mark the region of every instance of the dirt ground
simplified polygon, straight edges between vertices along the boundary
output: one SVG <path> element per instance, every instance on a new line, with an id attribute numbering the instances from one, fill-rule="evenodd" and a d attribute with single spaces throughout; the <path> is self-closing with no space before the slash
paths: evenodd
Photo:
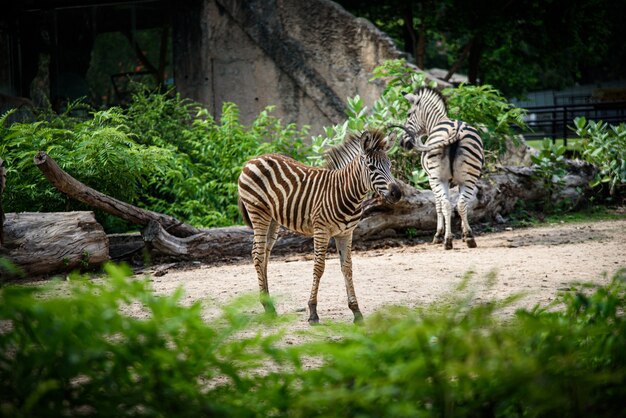
<path id="1" fill-rule="evenodd" d="M 626 218 L 620 220 L 573 224 L 547 225 L 543 227 L 509 230 L 477 236 L 478 248 L 469 249 L 459 240 L 454 240 L 455 249 L 447 251 L 426 243 L 352 252 L 355 289 L 361 310 L 365 316 L 386 305 L 402 305 L 412 307 L 435 302 L 453 291 L 467 272 L 474 272 L 470 284 L 476 300 L 501 298 L 521 292 L 525 295 L 515 306 L 531 307 L 538 303 L 546 304 L 554 299 L 558 291 L 568 289 L 572 282 L 589 281 L 603 284 L 620 268 L 626 267 Z M 155 265 L 155 271 L 142 273 L 151 275 L 155 291 L 161 294 L 170 293 L 182 285 L 185 303 L 201 299 L 216 308 L 238 296 L 258 292 L 256 274 L 250 258 L 233 264 L 214 266 L 203 264 L 183 270 Z M 293 256 L 275 256 L 270 259 L 268 271 L 270 292 L 277 301 L 278 315 L 288 313 L 298 316 L 294 328 L 307 328 L 307 302 L 311 286 L 313 265 L 312 254 Z M 336 254 L 329 254 L 318 297 L 318 311 L 321 322 L 327 321 L 352 322 L 352 312 L 348 309 L 344 283 Z M 496 272 L 496 284 L 488 285 L 486 279 L 490 272 Z M 255 312 L 263 312 L 260 302 Z M 208 316 L 217 310 L 207 309 Z"/>

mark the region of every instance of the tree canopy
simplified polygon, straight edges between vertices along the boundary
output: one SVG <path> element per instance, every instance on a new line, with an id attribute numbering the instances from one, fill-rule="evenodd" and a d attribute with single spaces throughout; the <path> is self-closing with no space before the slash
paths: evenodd
<path id="1" fill-rule="evenodd" d="M 621 46 L 625 37 L 626 7 L 623 1 L 595 0 L 481 0 L 470 2 L 459 0 L 391 0 L 383 2 L 372 0 L 337 0 L 348 10 L 354 14 L 368 19 L 392 37 L 400 48 L 408 53 L 421 69 L 442 68 L 448 70 L 448 78 L 457 71 L 467 74 L 470 83 L 489 83 L 510 97 L 521 97 L 528 91 L 553 88 L 559 89 L 573 84 L 612 80 L 624 77 L 623 69 L 626 63 L 626 50 Z"/>

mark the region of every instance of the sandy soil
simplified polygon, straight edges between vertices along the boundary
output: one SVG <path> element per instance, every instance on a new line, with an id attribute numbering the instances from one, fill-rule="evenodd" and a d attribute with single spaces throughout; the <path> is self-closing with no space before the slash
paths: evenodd
<path id="1" fill-rule="evenodd" d="M 615 271 L 626 266 L 626 218 L 620 220 L 577 224 L 564 224 L 483 234 L 477 237 L 478 248 L 468 250 L 460 240 L 454 240 L 455 249 L 450 251 L 425 243 L 353 252 L 354 283 L 360 307 L 365 317 L 385 305 L 419 306 L 436 301 L 453 291 L 467 272 L 474 272 L 471 281 L 476 300 L 500 298 L 522 292 L 526 295 L 515 305 L 530 307 L 538 303 L 546 304 L 554 299 L 558 291 L 568 289 L 572 282 L 587 281 L 606 283 Z M 234 264 L 216 266 L 201 264 L 184 270 L 155 266 L 151 276 L 155 291 L 162 294 L 169 293 L 182 286 L 185 292 L 184 301 L 204 300 L 210 306 L 219 306 L 240 295 L 258 292 L 256 273 L 250 260 L 246 259 Z M 306 328 L 308 315 L 306 308 L 311 286 L 313 263 L 311 254 L 294 256 L 271 257 L 268 271 L 270 292 L 277 300 L 277 310 L 279 314 L 289 313 L 298 316 L 294 328 Z M 329 254 L 318 297 L 318 311 L 321 322 L 328 321 L 352 322 L 352 312 L 348 309 L 344 283 L 336 254 Z M 496 283 L 490 286 L 486 279 L 490 272 L 496 272 Z M 255 312 L 263 312 L 260 302 Z M 210 317 L 215 310 L 207 309 Z"/>

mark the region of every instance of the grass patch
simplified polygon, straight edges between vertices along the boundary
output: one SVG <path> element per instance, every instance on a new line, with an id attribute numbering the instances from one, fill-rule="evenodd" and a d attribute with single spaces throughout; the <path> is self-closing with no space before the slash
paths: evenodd
<path id="1" fill-rule="evenodd" d="M 579 151 L 580 147 L 581 139 L 579 138 L 567 138 L 567 149 L 574 151 Z M 526 140 L 526 143 L 533 148 L 539 151 L 542 149 L 543 138 L 539 139 L 534 139 Z M 554 143 L 558 146 L 566 144 L 563 138 L 557 138 Z"/>

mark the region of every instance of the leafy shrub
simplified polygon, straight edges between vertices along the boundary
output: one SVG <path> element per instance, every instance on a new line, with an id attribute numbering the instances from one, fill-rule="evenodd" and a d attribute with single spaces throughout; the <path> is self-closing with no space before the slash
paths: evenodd
<path id="1" fill-rule="evenodd" d="M 492 160 L 506 150 L 506 142 L 507 138 L 515 139 L 514 126 L 523 130 L 528 129 L 524 117 L 526 113 L 525 109 L 515 107 L 496 89 L 489 85 L 483 85 L 477 86 L 462 84 L 455 88 L 444 89 L 443 93 L 448 97 L 449 113 L 449 118 L 462 120 L 474 126 L 480 130 L 485 149 L 492 155 Z"/>
<path id="2" fill-rule="evenodd" d="M 550 212 L 553 208 L 553 194 L 564 183 L 563 179 L 567 172 L 566 169 L 565 155 L 566 147 L 563 145 L 554 144 L 550 138 L 545 138 L 542 142 L 542 147 L 538 154 L 531 156 L 531 161 L 535 164 L 533 173 L 534 177 L 542 182 L 543 189 L 546 193 L 546 197 L 543 202 L 540 202 L 546 212 Z"/>
<path id="3" fill-rule="evenodd" d="M 250 126 L 244 126 L 239 120 L 239 111 L 236 105 L 225 102 L 219 123 L 199 104 L 165 93 L 153 93 L 141 90 L 135 94 L 128 109 L 116 108 L 91 112 L 89 118 L 73 118 L 72 107 L 64 114 L 56 116 L 47 115 L 37 122 L 5 125 L 6 113 L 0 121 L 0 153 L 8 168 L 5 211 L 54 211 L 73 210 L 84 207 L 69 200 L 50 185 L 33 164 L 33 158 L 38 150 L 47 151 L 71 176 L 102 192 L 135 205 L 174 216 L 185 222 L 204 227 L 230 225 L 241 220 L 237 208 L 237 177 L 245 160 L 264 152 L 281 152 L 302 160 L 307 149 L 302 140 L 306 134 L 306 128 L 299 130 L 292 124 L 284 127 L 279 119 L 271 115 L 272 107 L 265 108 Z M 110 232 L 120 227 L 111 216 L 100 215 L 100 219 Z"/>
<path id="4" fill-rule="evenodd" d="M 384 128 L 391 123 L 405 125 L 409 104 L 402 95 L 423 86 L 437 87 L 435 82 L 428 83 L 425 74 L 407 65 L 405 59 L 387 61 L 382 65 L 374 69 L 372 80 L 381 79 L 387 84 L 381 96 L 369 111 L 359 96 L 348 98 L 346 112 L 348 119 L 342 124 L 326 128 L 325 136 L 319 135 L 312 139 L 313 163 L 319 162 L 326 147 L 341 142 L 347 133 L 362 130 L 366 127 Z M 523 129 L 527 128 L 524 119 L 525 110 L 513 106 L 495 89 L 488 85 L 478 86 L 462 85 L 456 88 L 443 89 L 443 94 L 447 96 L 449 108 L 449 117 L 466 121 L 481 130 L 481 135 L 488 155 L 493 160 L 505 150 L 507 138 L 514 138 L 512 125 Z M 421 168 L 419 156 L 413 152 L 407 152 L 396 145 L 390 153 L 394 161 L 393 170 L 396 177 L 419 188 L 425 187 L 428 183 L 425 173 Z"/>
<path id="5" fill-rule="evenodd" d="M 44 151 L 54 158 L 60 167 L 84 183 L 116 198 L 134 203 L 151 178 L 161 176 L 171 162 L 172 156 L 167 150 L 138 144 L 128 124 L 128 119 L 121 108 L 113 108 L 92 113 L 92 118 L 85 120 L 73 116 L 76 104 L 72 104 L 64 114 L 54 116 L 43 114 L 41 120 L 31 123 L 15 123 L 5 127 L 5 121 L 10 112 L 0 117 L 0 154 L 7 164 L 7 182 L 5 194 L 5 211 L 59 211 L 85 209 L 77 202 L 73 202 L 54 188 L 43 176 L 33 163 L 33 158 L 39 150 Z"/>
<path id="6" fill-rule="evenodd" d="M 172 149 L 175 161 L 164 176 L 151 183 L 151 188 L 145 197 L 145 205 L 156 211 L 170 214 L 193 224 L 207 227 L 230 225 L 241 221 L 237 205 L 237 179 L 244 163 L 249 159 L 260 154 L 273 152 L 286 154 L 298 160 L 304 160 L 308 149 L 303 140 L 308 128 L 298 130 L 294 124 L 283 126 L 279 119 L 271 115 L 273 107 L 269 106 L 247 127 L 240 122 L 238 107 L 232 103 L 224 103 L 219 122 L 198 104 L 176 97 L 172 98 L 159 94 L 141 92 L 135 94 L 128 111 L 133 129 L 145 144 Z"/>
<path id="7" fill-rule="evenodd" d="M 202 318 L 202 307 L 199 302 L 186 307 L 181 305 L 181 291 L 162 297 L 153 295 L 146 281 L 127 280 L 130 270 L 109 265 L 107 269 L 109 277 L 106 283 L 79 281 L 70 288 L 70 296 L 42 296 L 41 291 L 27 287 L 6 287 L 0 290 L 0 320 L 4 324 L 0 334 L 0 416 L 25 417 L 58 416 L 135 417 L 264 416 L 281 403 L 280 388 L 290 382 L 257 373 L 259 366 L 282 363 L 284 353 L 275 350 L 276 333 L 247 332 L 261 325 L 263 318 L 238 313 L 248 304 L 242 301 L 224 307 L 222 315 L 209 325 Z M 143 313 L 137 318 L 120 313 L 123 307 Z"/>
<path id="8" fill-rule="evenodd" d="M 377 417 L 451 416 L 460 417 L 491 416 L 617 416 L 625 413 L 621 396 L 626 395 L 626 320 L 623 314 L 626 303 L 626 271 L 619 271 L 608 285 L 574 290 L 559 297 L 554 306 L 565 304 L 564 310 L 556 311 L 543 307 L 518 311 L 515 317 L 504 323 L 495 314 L 506 304 L 493 301 L 481 304 L 473 303 L 466 295 L 423 309 L 396 308 L 378 313 L 369 320 L 366 329 L 347 328 L 339 341 L 325 341 L 311 347 L 311 353 L 323 353 L 325 365 L 306 374 L 296 406 L 303 411 L 300 415 Z M 459 291 L 468 292 L 462 286 Z"/>
<path id="9" fill-rule="evenodd" d="M 598 172 L 592 186 L 596 186 L 606 184 L 609 188 L 609 193 L 613 195 L 622 190 L 626 184 L 626 124 L 614 125 L 610 125 L 602 121 L 597 122 L 593 121 L 588 121 L 583 117 L 579 117 L 574 120 L 577 134 L 582 139 L 579 145 L 583 159 L 597 167 Z"/>
<path id="10" fill-rule="evenodd" d="M 129 271 L 109 264 L 107 281 L 71 280 L 69 288 L 46 290 L 33 287 L 0 287 L 0 416 L 214 416 L 361 416 L 454 416 L 459 417 L 490 416 L 623 416 L 626 391 L 626 270 L 619 270 L 605 286 L 582 284 L 560 295 L 552 305 L 518 311 L 504 322 L 499 312 L 517 298 L 477 303 L 470 290 L 470 273 L 451 297 L 417 309 L 389 308 L 369 317 L 363 327 L 336 325 L 313 329 L 302 344 L 290 345 L 280 340 L 285 332 L 280 323 L 266 321 L 266 316 L 246 314 L 250 301 L 238 301 L 225 306 L 219 318 L 203 320 L 201 303 L 182 306 L 180 289 L 171 296 L 154 296 L 146 281 L 128 279 Z M 304 367 L 302 362 L 315 358 L 316 367 Z"/>

